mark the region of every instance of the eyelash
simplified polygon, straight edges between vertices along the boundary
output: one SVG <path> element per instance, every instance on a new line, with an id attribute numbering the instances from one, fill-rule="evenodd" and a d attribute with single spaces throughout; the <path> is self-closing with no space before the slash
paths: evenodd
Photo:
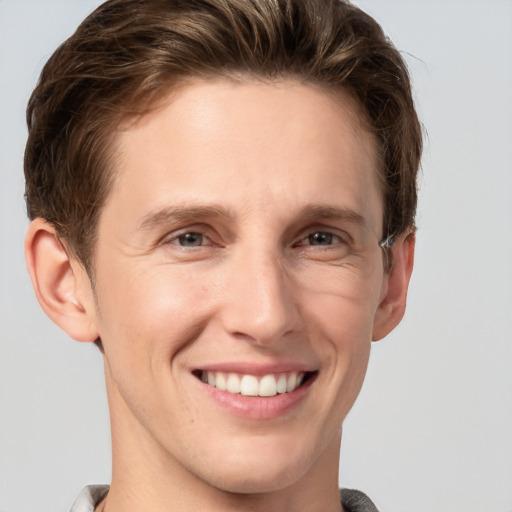
<path id="1" fill-rule="evenodd" d="M 314 230 L 309 233 L 297 243 L 293 247 L 302 246 L 306 246 L 321 247 L 325 248 L 340 244 L 347 244 L 346 240 L 344 240 L 341 236 L 336 234 L 331 231 L 327 230 Z M 322 237 L 326 238 L 329 243 L 325 244 L 319 243 L 315 243 L 314 236 L 318 239 L 315 241 L 322 241 L 321 238 Z"/>
<path id="2" fill-rule="evenodd" d="M 291 245 L 294 247 L 302 247 L 309 246 L 313 247 L 330 248 L 339 244 L 348 245 L 348 241 L 340 235 L 336 234 L 329 230 L 325 229 L 319 229 L 315 230 L 311 230 L 297 242 Z M 216 245 L 210 238 L 210 237 L 200 230 L 189 230 L 180 232 L 169 238 L 165 238 L 162 243 L 164 245 L 176 245 L 185 248 L 196 248 Z M 183 245 L 184 238 L 192 235 L 193 236 L 200 237 L 200 243 L 196 245 Z M 323 245 L 321 237 L 327 238 L 328 243 Z M 205 244 L 203 243 L 204 239 L 208 240 L 211 243 Z M 315 243 L 314 236 L 320 243 Z"/>
<path id="3" fill-rule="evenodd" d="M 190 231 L 185 231 L 178 233 L 171 237 L 163 239 L 163 245 L 175 245 L 179 246 L 183 248 L 195 248 L 202 247 L 206 246 L 202 243 L 198 245 L 191 245 L 189 246 L 180 244 L 180 239 L 183 239 L 188 236 L 193 235 L 200 237 L 202 242 L 205 239 L 209 240 L 211 243 L 207 245 L 215 245 L 205 233 L 199 230 L 188 230 Z"/>

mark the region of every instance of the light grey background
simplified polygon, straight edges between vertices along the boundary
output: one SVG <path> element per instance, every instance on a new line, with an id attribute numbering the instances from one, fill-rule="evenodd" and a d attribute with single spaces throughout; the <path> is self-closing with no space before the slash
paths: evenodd
<path id="1" fill-rule="evenodd" d="M 368 377 L 359 400 L 346 422 L 341 462 L 341 483 L 366 490 L 384 512 L 512 512 L 512 1 L 506 0 L 361 0 L 356 2 L 376 17 L 406 57 L 412 71 L 419 111 L 428 132 L 421 185 L 417 255 L 406 318 L 396 332 L 373 347 Z M 70 341 L 40 312 L 26 275 L 22 250 L 26 222 L 23 201 L 22 157 L 25 138 L 24 108 L 42 65 L 55 48 L 99 1 L 93 0 L 0 0 L 0 512 L 65 512 L 84 484 L 109 482 L 110 456 L 107 407 L 103 387 L 101 358 L 94 346 Z"/>

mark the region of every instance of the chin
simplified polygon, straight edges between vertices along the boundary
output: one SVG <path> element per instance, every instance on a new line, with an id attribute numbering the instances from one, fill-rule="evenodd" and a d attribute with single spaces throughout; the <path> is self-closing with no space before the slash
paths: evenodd
<path id="1" fill-rule="evenodd" d="M 242 465 L 233 472 L 233 468 L 226 474 L 222 475 L 218 473 L 214 476 L 216 481 L 212 482 L 214 486 L 226 492 L 234 494 L 252 494 L 273 493 L 281 491 L 293 485 L 303 476 L 304 470 L 300 465 L 292 467 L 289 460 L 286 465 L 264 464 L 263 467 L 249 467 Z"/>
<path id="2" fill-rule="evenodd" d="M 304 450 L 306 444 L 303 440 L 290 446 L 290 443 L 269 443 L 275 445 L 262 447 L 262 443 L 254 442 L 248 449 L 244 449 L 240 446 L 230 452 L 228 456 L 223 457 L 221 461 L 217 460 L 211 465 L 205 479 L 213 486 L 226 492 L 236 494 L 250 494 L 271 493 L 281 491 L 292 486 L 302 479 L 314 467 L 317 457 L 314 456 L 316 449 Z"/>

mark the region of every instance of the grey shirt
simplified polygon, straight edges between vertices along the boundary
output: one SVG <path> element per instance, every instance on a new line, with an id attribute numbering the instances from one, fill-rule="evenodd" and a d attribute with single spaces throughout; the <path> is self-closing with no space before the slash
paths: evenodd
<path id="1" fill-rule="evenodd" d="M 108 491 L 109 485 L 89 485 L 83 489 L 70 511 L 71 512 L 93 512 L 96 505 L 101 501 Z M 356 490 L 340 489 L 340 496 L 342 504 L 346 512 L 379 512 L 371 500 L 363 493 Z"/>

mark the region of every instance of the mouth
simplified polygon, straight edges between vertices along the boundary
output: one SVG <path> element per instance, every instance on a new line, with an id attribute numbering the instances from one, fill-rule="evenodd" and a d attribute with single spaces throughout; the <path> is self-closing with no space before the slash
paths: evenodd
<path id="1" fill-rule="evenodd" d="M 250 397 L 272 397 L 292 393 L 312 380 L 317 375 L 317 371 L 302 372 L 294 371 L 275 373 L 271 373 L 259 376 L 250 374 L 244 374 L 232 372 L 213 371 L 197 369 L 192 372 L 195 377 L 204 383 L 219 390 L 235 395 L 240 395 Z"/>

